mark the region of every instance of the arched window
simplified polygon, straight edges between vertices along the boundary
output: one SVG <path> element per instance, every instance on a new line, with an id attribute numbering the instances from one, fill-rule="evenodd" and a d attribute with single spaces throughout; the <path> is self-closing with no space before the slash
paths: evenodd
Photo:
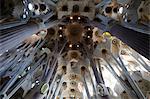
<path id="1" fill-rule="evenodd" d="M 62 7 L 62 11 L 68 11 L 68 6 L 67 5 L 63 5 Z"/>
<path id="2" fill-rule="evenodd" d="M 76 13 L 79 12 L 79 6 L 78 5 L 74 5 L 72 11 L 72 12 Z"/>

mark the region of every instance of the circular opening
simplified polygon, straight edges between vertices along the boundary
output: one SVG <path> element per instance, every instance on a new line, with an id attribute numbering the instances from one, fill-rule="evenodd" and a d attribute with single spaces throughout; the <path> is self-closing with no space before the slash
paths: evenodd
<path id="1" fill-rule="evenodd" d="M 83 66 L 81 67 L 81 71 L 85 71 L 86 68 Z"/>
<path id="2" fill-rule="evenodd" d="M 124 90 L 123 93 L 126 93 Z"/>
<path id="3" fill-rule="evenodd" d="M 62 66 L 62 69 L 65 70 L 66 70 L 66 66 Z"/>
<path id="4" fill-rule="evenodd" d="M 101 53 L 102 51 L 102 54 L 106 54 L 107 52 L 107 50 L 106 49 L 102 49 Z"/>
<path id="5" fill-rule="evenodd" d="M 35 11 L 36 10 L 38 9 L 38 5 L 35 4 L 34 7 Z"/>
<path id="6" fill-rule="evenodd" d="M 44 4 L 40 4 L 40 9 L 41 11 L 45 11 L 46 9 L 46 5 Z"/>
<path id="7" fill-rule="evenodd" d="M 141 8 L 140 7 L 139 12 L 143 12 L 143 8 Z"/>
<path id="8" fill-rule="evenodd" d="M 112 9 L 112 7 L 106 7 L 105 10 L 106 13 L 111 13 Z"/>
<path id="9" fill-rule="evenodd" d="M 77 83 L 75 81 L 71 81 L 70 84 L 71 85 L 75 86 Z"/>
<path id="10" fill-rule="evenodd" d="M 75 85 L 75 83 L 73 82 L 70 84 Z"/>
<path id="11" fill-rule="evenodd" d="M 140 83 L 143 81 L 141 80 L 137 81 Z"/>
<path id="12" fill-rule="evenodd" d="M 115 39 L 111 42 L 114 44 L 118 43 L 117 42 L 117 40 Z"/>
<path id="13" fill-rule="evenodd" d="M 63 82 L 62 85 L 65 86 L 68 84 L 65 82 Z"/>
<path id="14" fill-rule="evenodd" d="M 74 92 L 75 92 L 75 89 L 72 89 L 69 91 Z"/>
<path id="15" fill-rule="evenodd" d="M 74 62 L 69 63 L 71 64 L 72 67 L 74 64 Z"/>
<path id="16" fill-rule="evenodd" d="M 77 76 L 75 75 L 71 75 L 71 79 L 76 79 Z"/>
<path id="17" fill-rule="evenodd" d="M 124 50 L 121 50 L 121 54 L 124 55 L 126 54 Z"/>
<path id="18" fill-rule="evenodd" d="M 113 12 L 116 13 L 118 12 L 118 8 L 117 7 L 113 9 Z"/>

